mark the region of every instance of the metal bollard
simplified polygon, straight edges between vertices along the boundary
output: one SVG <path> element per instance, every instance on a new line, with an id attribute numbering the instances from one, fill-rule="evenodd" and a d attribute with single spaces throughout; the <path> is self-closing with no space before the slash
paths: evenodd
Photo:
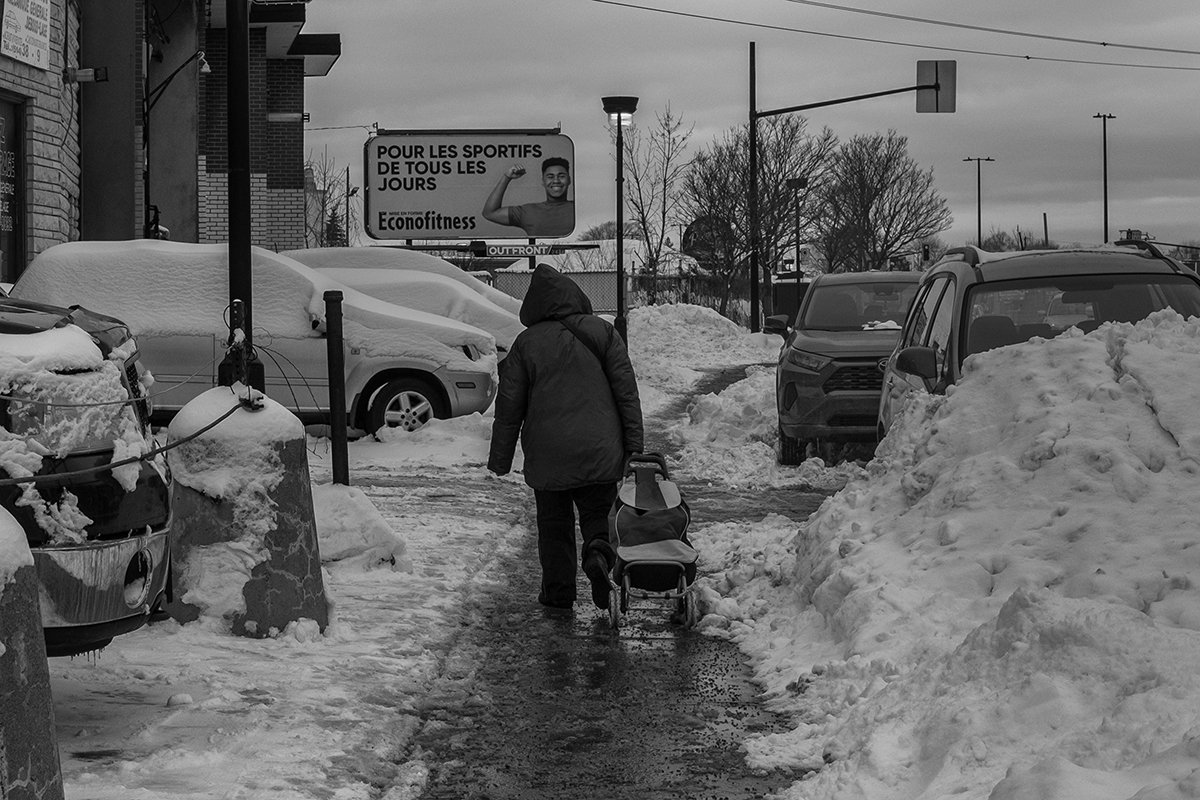
<path id="1" fill-rule="evenodd" d="M 349 485 L 347 430 L 347 416 L 345 398 L 345 377 L 342 308 L 343 292 L 331 289 L 323 294 L 326 307 L 326 327 L 329 395 L 330 435 L 332 446 L 332 479 L 335 484 Z"/>

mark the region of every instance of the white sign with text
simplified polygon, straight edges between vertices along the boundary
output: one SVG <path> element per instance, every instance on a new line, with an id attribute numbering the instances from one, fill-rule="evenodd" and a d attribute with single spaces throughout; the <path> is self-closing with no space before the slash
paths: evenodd
<path id="1" fill-rule="evenodd" d="M 366 196 L 365 230 L 374 239 L 483 239 L 496 238 L 555 239 L 567 236 L 574 230 L 574 148 L 570 138 L 558 132 L 513 130 L 509 131 L 381 131 L 366 141 L 364 156 Z"/>

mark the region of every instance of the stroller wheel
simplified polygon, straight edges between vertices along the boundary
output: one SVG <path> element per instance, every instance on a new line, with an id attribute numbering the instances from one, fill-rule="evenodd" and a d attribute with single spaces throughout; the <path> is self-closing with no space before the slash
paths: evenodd
<path id="1" fill-rule="evenodd" d="M 685 577 L 681 574 L 679 580 L 677 589 L 679 596 L 675 602 L 675 612 L 672 620 L 685 626 L 689 626 L 691 622 L 690 615 L 691 608 L 694 603 L 690 593 L 688 589 Z"/>
<path id="2" fill-rule="evenodd" d="M 614 589 L 610 591 L 609 614 L 609 619 L 611 627 L 615 630 L 620 627 L 621 619 L 621 613 L 618 606 L 618 590 Z"/>

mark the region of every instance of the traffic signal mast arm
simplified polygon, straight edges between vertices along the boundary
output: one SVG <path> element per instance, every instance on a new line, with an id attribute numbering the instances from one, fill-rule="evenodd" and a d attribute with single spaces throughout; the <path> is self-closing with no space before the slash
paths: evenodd
<path id="1" fill-rule="evenodd" d="M 936 91 L 941 88 L 939 83 L 932 83 L 859 95 L 832 100 L 813 103 L 766 111 L 757 111 L 754 116 L 761 117 L 766 117 L 802 111 L 879 97 L 927 89 Z"/>

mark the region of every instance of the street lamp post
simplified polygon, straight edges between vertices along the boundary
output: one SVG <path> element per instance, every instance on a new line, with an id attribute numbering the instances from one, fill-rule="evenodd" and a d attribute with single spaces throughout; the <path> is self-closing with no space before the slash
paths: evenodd
<path id="1" fill-rule="evenodd" d="M 982 248 L 982 226 L 981 203 L 981 162 L 985 161 L 992 162 L 995 160 L 990 157 L 976 158 L 969 157 L 963 159 L 964 162 L 975 161 L 977 166 L 977 246 Z"/>
<path id="2" fill-rule="evenodd" d="M 1107 144 L 1107 120 L 1115 119 L 1115 115 L 1098 113 L 1092 118 L 1098 118 L 1102 120 L 1103 177 L 1103 219 L 1104 243 L 1109 243 L 1109 213 L 1108 190 L 1108 167 Z"/>
<path id="3" fill-rule="evenodd" d="M 801 254 L 800 223 L 800 192 L 808 186 L 807 178 L 803 177 L 786 179 L 786 187 L 793 191 L 794 207 L 795 264 L 795 271 L 800 272 Z"/>
<path id="4" fill-rule="evenodd" d="M 637 107 L 638 98 L 630 96 L 609 96 L 602 98 L 603 108 L 616 131 L 616 243 L 617 289 L 617 309 L 614 326 L 623 339 L 627 343 L 627 322 L 625 312 L 625 278 L 623 264 L 623 208 L 624 204 L 623 197 L 623 128 L 630 124 Z"/>

